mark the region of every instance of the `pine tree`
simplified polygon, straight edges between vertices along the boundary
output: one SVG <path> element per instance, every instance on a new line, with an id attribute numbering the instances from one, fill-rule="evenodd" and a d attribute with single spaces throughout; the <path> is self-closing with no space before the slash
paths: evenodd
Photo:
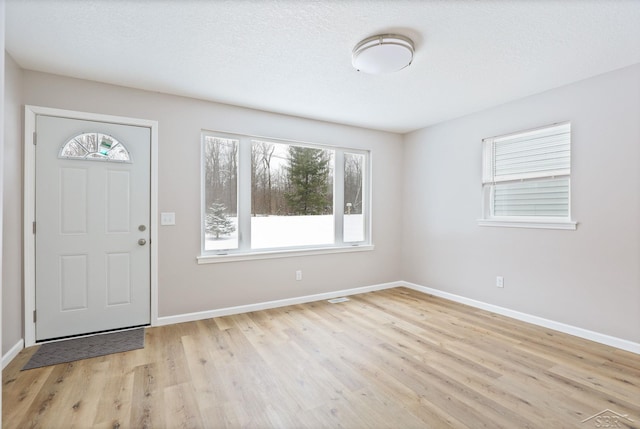
<path id="1" fill-rule="evenodd" d="M 210 234 L 215 235 L 215 239 L 219 239 L 221 235 L 223 236 L 231 234 L 235 231 L 235 227 L 226 212 L 226 207 L 218 201 L 216 201 L 210 205 L 205 218 L 205 228 L 207 233 Z"/>
<path id="2" fill-rule="evenodd" d="M 331 197 L 329 193 L 329 164 L 330 160 L 326 151 L 319 149 L 309 148 L 291 145 L 289 149 L 287 170 L 290 189 L 285 195 L 286 200 L 292 213 L 298 215 L 315 215 L 331 213 L 332 209 Z"/>

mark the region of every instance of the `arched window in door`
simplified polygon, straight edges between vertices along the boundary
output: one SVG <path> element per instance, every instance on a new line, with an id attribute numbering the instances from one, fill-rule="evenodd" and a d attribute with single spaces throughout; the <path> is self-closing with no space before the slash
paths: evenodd
<path id="1" fill-rule="evenodd" d="M 94 132 L 80 134 L 72 138 L 65 143 L 60 150 L 59 154 L 59 158 L 84 160 L 88 160 L 131 163 L 130 154 L 124 145 L 112 136 L 106 134 Z"/>

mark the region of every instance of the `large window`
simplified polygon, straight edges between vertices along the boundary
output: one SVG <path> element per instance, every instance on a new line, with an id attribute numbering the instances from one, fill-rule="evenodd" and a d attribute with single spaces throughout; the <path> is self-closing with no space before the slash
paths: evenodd
<path id="1" fill-rule="evenodd" d="M 368 172 L 369 168 L 369 154 L 365 151 L 203 131 L 202 144 L 203 211 L 202 218 L 202 254 L 208 255 L 264 253 L 281 250 L 302 250 L 322 248 L 348 247 L 369 244 Z"/>
<path id="2" fill-rule="evenodd" d="M 483 218 L 479 224 L 490 225 L 575 229 L 576 223 L 571 221 L 570 199 L 571 151 L 571 127 L 569 123 L 563 123 L 532 130 L 515 133 L 483 140 Z"/>

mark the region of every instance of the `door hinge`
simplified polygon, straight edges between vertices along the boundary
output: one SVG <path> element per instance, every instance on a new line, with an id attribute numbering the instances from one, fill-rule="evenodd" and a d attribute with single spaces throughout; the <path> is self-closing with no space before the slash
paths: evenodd
<path id="1" fill-rule="evenodd" d="M 37 313 L 35 309 L 33 312 L 33 323 L 36 323 L 37 319 Z"/>
<path id="2" fill-rule="evenodd" d="M 34 234 L 36 234 L 36 224 L 35 220 L 32 224 L 33 235 Z"/>
<path id="3" fill-rule="evenodd" d="M 33 135 L 33 145 L 37 145 L 37 134 L 34 130 Z"/>

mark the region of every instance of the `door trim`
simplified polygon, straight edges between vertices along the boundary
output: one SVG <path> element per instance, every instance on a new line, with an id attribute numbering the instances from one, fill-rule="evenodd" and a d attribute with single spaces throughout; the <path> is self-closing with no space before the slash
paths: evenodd
<path id="1" fill-rule="evenodd" d="M 64 118 L 138 126 L 149 128 L 151 132 L 150 176 L 150 223 L 149 227 L 150 239 L 150 306 L 151 326 L 158 326 L 158 231 L 157 227 L 158 211 L 158 121 L 66 110 L 36 106 L 26 105 L 24 112 L 25 116 L 24 135 L 24 186 L 23 190 L 24 198 L 24 227 L 23 234 L 24 250 L 24 326 L 25 348 L 35 344 L 35 324 L 33 320 L 33 313 L 35 309 L 35 237 L 32 226 L 35 219 L 35 147 L 33 143 L 33 137 L 36 130 L 36 115 L 46 115 Z"/>

